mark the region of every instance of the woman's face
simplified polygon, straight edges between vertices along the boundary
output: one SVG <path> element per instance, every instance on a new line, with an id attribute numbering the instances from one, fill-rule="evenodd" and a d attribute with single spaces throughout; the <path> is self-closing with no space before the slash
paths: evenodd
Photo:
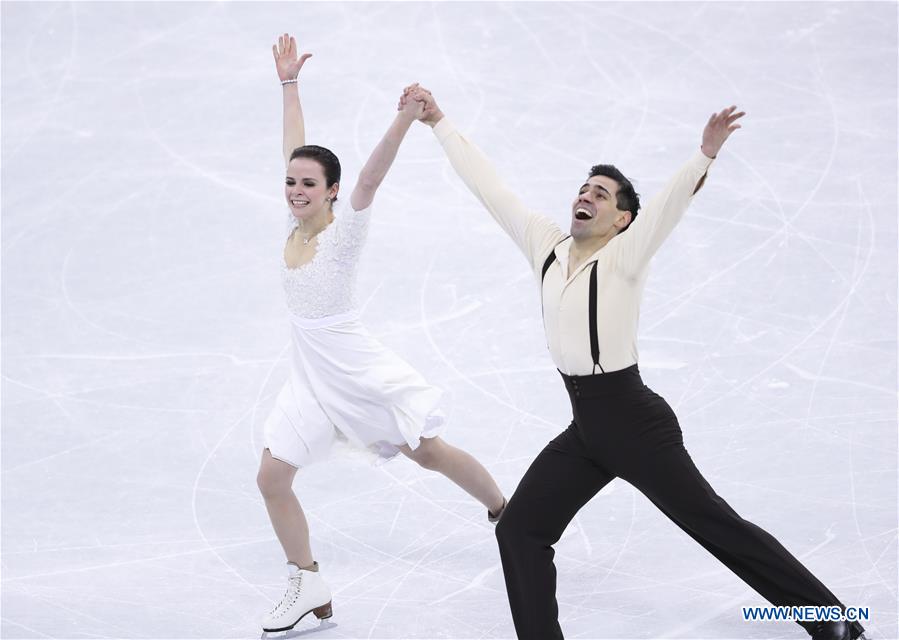
<path id="1" fill-rule="evenodd" d="M 329 188 L 326 184 L 326 179 L 322 165 L 312 158 L 294 158 L 288 165 L 285 183 L 285 194 L 288 205 L 293 215 L 299 219 L 308 219 L 323 211 L 327 211 L 330 207 L 330 202 L 327 198 L 333 199 L 337 195 L 338 187 L 336 183 Z"/>

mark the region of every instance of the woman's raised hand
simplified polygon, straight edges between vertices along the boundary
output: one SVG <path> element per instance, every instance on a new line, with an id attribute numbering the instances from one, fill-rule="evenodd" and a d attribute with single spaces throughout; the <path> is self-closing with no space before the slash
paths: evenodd
<path id="1" fill-rule="evenodd" d="M 272 46 L 272 50 L 276 65 L 279 80 L 283 81 L 296 79 L 302 67 L 307 59 L 313 55 L 309 53 L 304 53 L 298 59 L 295 38 L 285 33 L 279 37 L 278 44 Z"/>
<path id="2" fill-rule="evenodd" d="M 398 106 L 398 110 L 402 115 L 408 119 L 410 123 L 421 118 L 425 112 L 426 104 L 422 101 L 412 99 L 411 96 L 407 97 L 404 94 L 400 99 Z"/>

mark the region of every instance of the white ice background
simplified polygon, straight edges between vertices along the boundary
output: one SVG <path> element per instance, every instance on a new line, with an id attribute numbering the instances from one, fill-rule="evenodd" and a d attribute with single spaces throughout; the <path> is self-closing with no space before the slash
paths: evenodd
<path id="1" fill-rule="evenodd" d="M 690 453 L 713 486 L 740 514 L 771 532 L 849 605 L 870 607 L 872 639 L 897 636 L 897 254 L 896 3 L 158 3 L 2 3 L 2 636 L 6 638 L 252 638 L 260 635 L 259 618 L 284 591 L 283 560 L 255 484 L 263 422 L 286 373 L 287 326 L 278 268 L 284 225 L 279 92 L 270 47 L 279 33 L 290 30 L 313 56 L 300 76 L 309 142 L 331 147 L 344 162 L 344 194 L 392 118 L 401 87 L 416 79 L 433 91 L 447 115 L 489 156 L 520 196 L 567 228 L 570 204 L 590 164 L 615 162 L 648 198 L 697 147 L 708 114 L 735 102 L 749 113 L 714 165 L 706 186 L 654 262 L 642 310 L 640 341 L 643 378 L 677 410 Z M 566 396 L 544 346 L 537 293 L 524 260 L 451 170 L 429 129 L 415 125 L 379 193 L 359 284 L 365 324 L 452 397 L 448 440 L 476 454 L 510 495 L 531 460 L 571 418 Z M 315 638 L 512 638 L 514 634 L 493 532 L 481 507 L 448 481 L 401 459 L 379 468 L 342 457 L 301 472 L 294 486 L 309 515 L 314 553 L 334 593 L 334 619 Z M 767 604 L 623 481 L 615 481 L 579 513 L 557 546 L 561 621 L 568 638 L 805 638 L 795 623 L 742 623 L 740 606 Z M 303 620 L 297 635 L 317 628 Z"/>

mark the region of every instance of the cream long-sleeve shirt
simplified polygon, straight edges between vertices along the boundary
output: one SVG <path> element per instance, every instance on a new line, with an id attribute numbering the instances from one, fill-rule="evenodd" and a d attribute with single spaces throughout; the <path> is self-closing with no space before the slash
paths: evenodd
<path id="1" fill-rule="evenodd" d="M 589 326 L 590 271 L 595 260 L 597 267 L 597 329 L 600 364 L 603 372 L 622 370 L 638 362 L 637 333 L 641 298 L 648 273 L 649 261 L 682 217 L 712 161 L 699 150 L 685 163 L 664 188 L 643 206 L 632 224 L 584 262 L 572 273 L 568 273 L 568 260 L 572 239 L 548 218 L 531 210 L 501 181 L 485 156 L 457 130 L 446 117 L 432 128 L 454 169 L 526 257 L 539 286 L 544 263 L 552 250 L 557 258 L 546 273 L 542 286 L 543 313 L 547 342 L 552 359 L 559 370 L 567 375 L 589 375 L 594 373 Z"/>

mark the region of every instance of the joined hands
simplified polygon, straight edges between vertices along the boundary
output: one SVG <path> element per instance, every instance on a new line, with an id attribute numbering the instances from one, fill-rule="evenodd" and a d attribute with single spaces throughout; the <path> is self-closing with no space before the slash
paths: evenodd
<path id="1" fill-rule="evenodd" d="M 417 82 L 405 87 L 400 99 L 397 108 L 400 112 L 405 109 L 409 103 L 417 103 L 421 106 L 421 110 L 415 118 L 432 127 L 438 123 L 444 116 L 430 91 L 422 87 Z"/>

